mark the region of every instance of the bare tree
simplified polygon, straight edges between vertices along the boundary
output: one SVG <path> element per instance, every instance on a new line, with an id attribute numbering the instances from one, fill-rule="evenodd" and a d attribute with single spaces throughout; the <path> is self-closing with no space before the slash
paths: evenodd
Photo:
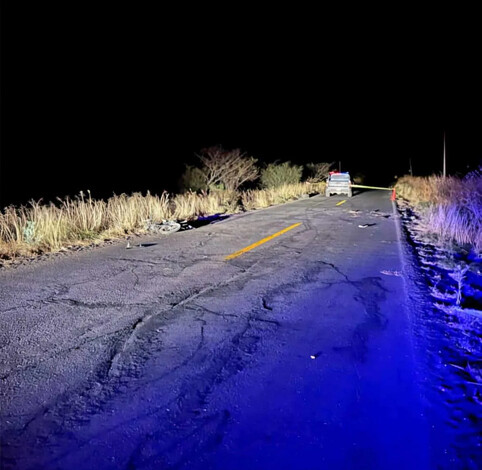
<path id="1" fill-rule="evenodd" d="M 249 157 L 239 149 L 229 150 L 225 150 L 220 146 L 215 146 L 209 148 L 203 149 L 198 157 L 202 164 L 202 170 L 205 176 L 208 187 L 210 187 L 222 185 L 226 190 L 236 190 L 240 188 L 242 184 L 257 179 L 259 171 L 256 165 L 257 160 L 253 157 Z"/>
<path id="2" fill-rule="evenodd" d="M 321 162 L 317 163 L 308 163 L 305 167 L 309 170 L 310 174 L 307 181 L 314 183 L 321 182 L 327 179 L 330 169 L 334 166 L 334 162 L 329 163 L 327 162 Z"/>

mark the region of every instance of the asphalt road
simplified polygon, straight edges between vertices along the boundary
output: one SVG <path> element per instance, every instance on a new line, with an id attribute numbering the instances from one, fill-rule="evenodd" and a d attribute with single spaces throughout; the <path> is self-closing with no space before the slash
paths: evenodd
<path id="1" fill-rule="evenodd" d="M 239 215 L 193 230 L 141 240 L 146 246 L 127 249 L 123 243 L 0 272 L 1 443 L 3 468 L 34 469 L 407 469 L 430 469 L 429 421 L 424 414 L 419 379 L 420 364 L 413 342 L 406 282 L 402 274 L 399 232 L 388 192 L 362 192 L 338 206 L 342 198 L 319 196 L 268 209 Z M 226 256 L 297 223 L 301 224 L 232 260 Z"/>

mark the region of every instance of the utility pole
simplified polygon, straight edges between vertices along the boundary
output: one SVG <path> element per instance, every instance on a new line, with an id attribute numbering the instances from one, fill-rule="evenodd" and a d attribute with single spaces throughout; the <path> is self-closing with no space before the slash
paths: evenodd
<path id="1" fill-rule="evenodd" d="M 446 143 L 445 136 L 445 132 L 444 130 L 443 139 L 443 176 L 445 179 L 446 175 Z"/>
<path id="2" fill-rule="evenodd" d="M 409 157 L 409 170 L 410 176 L 413 176 L 412 161 L 411 157 L 410 159 Z"/>
<path id="3" fill-rule="evenodd" d="M 341 174 L 341 161 L 339 161 L 339 171 Z"/>

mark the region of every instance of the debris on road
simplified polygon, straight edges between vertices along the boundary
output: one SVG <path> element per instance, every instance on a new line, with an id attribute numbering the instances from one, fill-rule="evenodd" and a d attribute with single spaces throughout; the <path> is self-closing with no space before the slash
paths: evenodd
<path id="1" fill-rule="evenodd" d="M 149 219 L 145 223 L 145 229 L 150 232 L 158 233 L 163 234 L 169 234 L 174 233 L 181 230 L 188 230 L 194 228 L 185 220 L 178 222 L 171 220 L 162 220 L 162 222 L 154 222 Z"/>
<path id="2" fill-rule="evenodd" d="M 375 209 L 370 211 L 370 215 L 378 217 L 389 218 L 391 217 L 391 215 L 383 212 L 380 212 L 379 209 Z"/>
<path id="3" fill-rule="evenodd" d="M 201 227 L 205 225 L 212 224 L 228 219 L 231 216 L 227 214 L 217 213 L 207 216 L 201 216 L 199 217 L 195 220 L 191 221 L 193 228 L 197 228 Z"/>
<path id="4" fill-rule="evenodd" d="M 150 232 L 168 234 L 176 232 L 180 230 L 181 226 L 180 224 L 172 220 L 162 220 L 161 224 L 158 222 L 154 222 L 149 219 L 145 223 L 145 229 Z"/>
<path id="5" fill-rule="evenodd" d="M 136 245 L 132 246 L 130 243 L 130 236 L 128 236 L 127 238 L 126 236 L 127 242 L 127 244 L 126 249 L 130 249 L 136 247 L 142 248 L 151 246 L 156 245 L 158 244 L 156 243 L 140 243 Z"/>
<path id="6" fill-rule="evenodd" d="M 188 220 L 177 221 L 173 220 L 163 220 L 160 222 L 156 222 L 151 219 L 144 220 L 144 228 L 147 232 L 163 234 L 167 235 L 175 232 L 189 230 L 196 228 L 205 224 L 206 223 L 212 223 L 212 221 L 222 220 L 229 216 L 220 217 L 220 214 L 216 214 L 208 217 L 199 217 L 196 221 L 192 222 L 194 226 L 189 223 Z M 126 236 L 127 244 L 126 249 L 130 249 L 136 247 L 142 247 L 149 246 L 152 244 L 140 244 L 134 246 L 130 244 L 130 236 Z"/>
<path id="7" fill-rule="evenodd" d="M 376 225 L 376 223 L 373 223 L 369 224 L 368 223 L 364 224 L 358 225 L 359 228 L 365 228 L 370 227 Z"/>
<path id="8" fill-rule="evenodd" d="M 162 220 L 162 222 L 155 222 L 150 219 L 146 219 L 144 227 L 146 231 L 154 233 L 163 234 L 169 234 L 181 231 L 193 229 L 194 227 L 189 224 L 187 220 L 184 220 L 179 222 L 172 220 Z M 127 244 L 126 249 L 129 249 L 135 247 L 130 244 L 130 236 L 126 236 Z M 141 244 L 143 243 L 134 246 L 139 247 L 151 246 L 153 244 Z"/>
<path id="9" fill-rule="evenodd" d="M 387 219 L 392 217 L 392 215 L 388 213 L 382 212 L 381 213 L 379 209 L 376 209 L 369 211 L 368 214 L 371 217 L 380 217 L 385 218 Z M 360 210 L 351 210 L 347 211 L 353 216 L 356 217 L 360 216 L 362 211 Z"/>
<path id="10" fill-rule="evenodd" d="M 383 270 L 379 272 L 386 275 L 402 277 L 402 273 L 401 271 Z"/>

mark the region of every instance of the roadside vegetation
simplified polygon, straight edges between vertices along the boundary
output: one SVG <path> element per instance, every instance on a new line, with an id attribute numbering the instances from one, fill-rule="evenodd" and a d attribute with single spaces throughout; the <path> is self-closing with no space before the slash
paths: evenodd
<path id="1" fill-rule="evenodd" d="M 455 241 L 459 243 L 472 245 L 478 252 L 482 252 L 482 169 L 467 174 L 464 178 L 454 177 L 448 177 L 444 178 L 440 176 L 418 177 L 404 176 L 397 181 L 395 188 L 398 195 L 406 199 L 417 208 L 423 219 L 426 230 L 436 235 L 443 242 Z"/>
<path id="2" fill-rule="evenodd" d="M 301 180 L 303 170 L 303 166 L 293 165 L 292 166 L 290 161 L 282 163 L 275 163 L 267 165 L 261 172 L 260 177 L 260 185 L 262 189 L 276 188 L 288 185 L 297 185 Z"/>
<path id="3" fill-rule="evenodd" d="M 115 195 L 107 200 L 95 200 L 88 190 L 75 198 L 64 198 L 48 204 L 32 201 L 27 205 L 18 207 L 10 206 L 0 212 L 0 261 L 62 250 L 75 246 L 95 244 L 108 240 L 146 232 L 148 221 L 179 220 L 192 221 L 199 217 L 217 214 L 232 214 L 243 211 L 263 208 L 324 192 L 325 184 L 320 170 L 317 179 L 309 178 L 301 182 L 303 167 L 292 165 L 288 162 L 268 165 L 263 168 L 258 167 L 256 159 L 238 150 L 224 150 L 219 146 L 202 150 L 199 156 L 199 166 L 187 166 L 180 180 L 181 194 L 174 195 L 164 192 L 160 195 L 138 193 Z M 327 174 L 331 164 L 322 164 Z"/>
<path id="4" fill-rule="evenodd" d="M 467 423 L 466 441 L 477 440 L 477 425 L 470 417 L 479 415 L 482 404 L 482 357 L 480 345 L 482 334 L 482 173 L 480 169 L 462 177 L 415 177 L 403 176 L 395 186 L 397 194 L 405 199 L 398 202 L 401 220 L 413 245 L 414 251 L 420 270 L 419 282 L 426 285 L 427 302 L 420 302 L 417 322 L 428 332 L 426 350 L 433 372 L 435 394 L 444 391 L 445 401 L 451 408 L 450 420 Z"/>

